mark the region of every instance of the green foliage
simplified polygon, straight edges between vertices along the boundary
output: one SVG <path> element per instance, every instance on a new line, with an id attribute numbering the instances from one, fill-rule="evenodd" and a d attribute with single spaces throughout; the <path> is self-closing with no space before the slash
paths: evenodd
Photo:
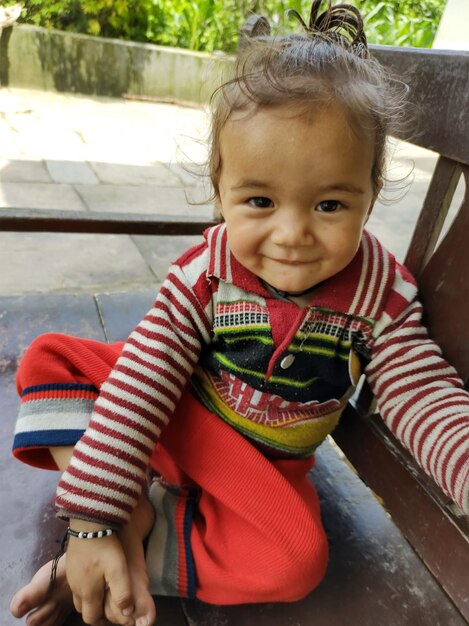
<path id="1" fill-rule="evenodd" d="M 368 38 L 371 43 L 386 45 L 422 47 L 431 47 L 445 4 L 447 0 L 408 0 L 404 1 L 396 0 L 379 1 L 375 0 L 355 0 L 354 4 L 360 9 L 365 17 L 365 25 Z"/>
<path id="2" fill-rule="evenodd" d="M 27 0 L 21 21 L 37 25 L 102 36 L 136 40 L 205 51 L 222 50 L 229 53 L 236 49 L 239 30 L 250 12 L 267 15 L 276 28 L 285 30 L 294 27 L 295 23 L 286 23 L 284 15 L 287 8 L 295 8 L 306 18 L 312 0 L 49 0 Z M 366 30 L 370 43 L 428 47 L 432 43 L 446 0 L 349 0 L 361 10 L 366 19 Z"/>
<path id="3" fill-rule="evenodd" d="M 149 8 L 151 10 L 153 2 L 146 0 L 50 0 L 46 2 L 42 0 L 28 0 L 22 15 L 22 21 L 39 26 L 108 37 L 114 37 L 144 41 Z"/>

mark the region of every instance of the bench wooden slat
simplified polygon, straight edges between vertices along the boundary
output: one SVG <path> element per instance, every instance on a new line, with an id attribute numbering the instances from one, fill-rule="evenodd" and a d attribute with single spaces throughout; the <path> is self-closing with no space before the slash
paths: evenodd
<path id="1" fill-rule="evenodd" d="M 427 148 L 456 161 L 469 165 L 469 91 L 469 52 L 390 47 L 386 46 L 370 46 L 373 55 L 384 65 L 391 69 L 395 77 L 411 86 L 407 114 L 412 122 L 412 143 Z M 409 126 L 404 131 L 404 139 L 409 139 Z"/>
<path id="2" fill-rule="evenodd" d="M 338 427 L 333 433 L 333 437 L 359 475 L 372 490 L 376 492 L 383 501 L 383 505 L 408 541 L 451 598 L 462 614 L 469 621 L 469 596 L 467 592 L 467 573 L 469 569 L 469 555 L 468 542 L 469 526 L 467 518 L 459 517 L 452 513 L 450 501 L 426 476 L 412 458 L 386 428 L 379 415 L 360 416 L 350 405 L 344 414 Z"/>
<path id="3" fill-rule="evenodd" d="M 458 163 L 444 157 L 440 157 L 435 168 L 414 232 L 405 261 L 407 267 L 416 278 L 420 275 L 425 265 L 434 251 L 461 175 L 461 169 Z"/>
<path id="4" fill-rule="evenodd" d="M 451 364 L 455 366 L 468 388 L 469 382 L 469 261 L 469 167 L 462 167 L 466 185 L 466 193 L 460 209 L 454 220 L 450 229 L 429 260 L 419 277 L 420 298 L 424 306 L 426 323 L 432 337 L 442 349 L 445 356 Z"/>
<path id="5" fill-rule="evenodd" d="M 217 223 L 215 219 L 197 216 L 178 216 L 168 215 L 128 213 L 113 213 L 82 211 L 71 211 L 9 208 L 0 208 L 0 231 L 17 232 L 54 232 L 106 234 L 163 235 L 197 235 L 207 228 Z"/>

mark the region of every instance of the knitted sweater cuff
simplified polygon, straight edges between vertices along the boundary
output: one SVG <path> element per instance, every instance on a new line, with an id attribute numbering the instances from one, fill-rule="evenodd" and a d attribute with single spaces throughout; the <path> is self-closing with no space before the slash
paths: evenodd
<path id="1" fill-rule="evenodd" d="M 120 525 L 115 523 L 108 520 L 101 519 L 91 516 L 80 514 L 61 508 L 57 508 L 56 514 L 58 518 L 68 522 L 71 519 L 77 519 L 92 523 L 100 524 L 112 529 L 117 530 L 120 528 Z"/>
<path id="2" fill-rule="evenodd" d="M 97 392 L 90 392 L 81 385 L 82 389 L 48 389 L 35 391 L 33 387 L 24 391 L 15 430 L 13 446 L 13 454 L 19 460 L 30 465 L 46 469 L 58 470 L 47 448 L 66 446 L 74 446 L 83 434 L 89 422 Z"/>

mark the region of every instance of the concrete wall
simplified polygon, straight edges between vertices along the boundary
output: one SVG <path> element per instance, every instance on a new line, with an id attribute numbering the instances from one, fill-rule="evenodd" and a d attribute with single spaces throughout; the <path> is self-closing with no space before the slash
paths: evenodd
<path id="1" fill-rule="evenodd" d="M 66 92 L 118 97 L 125 94 L 158 98 L 166 98 L 196 103 L 206 102 L 210 94 L 219 83 L 222 73 L 229 70 L 231 58 L 225 55 L 212 55 L 173 48 L 93 37 L 23 25 L 17 25 L 3 31 L 0 42 L 0 84 L 4 86 L 33 88 Z"/>

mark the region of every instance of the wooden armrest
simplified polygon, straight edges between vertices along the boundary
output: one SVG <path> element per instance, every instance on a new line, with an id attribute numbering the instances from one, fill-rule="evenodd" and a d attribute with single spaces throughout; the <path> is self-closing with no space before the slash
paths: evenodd
<path id="1" fill-rule="evenodd" d="M 467 591 L 467 573 L 469 569 L 469 517 L 464 515 L 422 471 L 411 456 L 391 433 L 378 414 L 363 415 L 350 404 L 343 415 L 339 425 L 333 433 L 333 438 L 362 479 L 382 501 L 385 508 L 413 548 L 443 587 L 465 618 L 469 620 L 469 595 Z"/>

